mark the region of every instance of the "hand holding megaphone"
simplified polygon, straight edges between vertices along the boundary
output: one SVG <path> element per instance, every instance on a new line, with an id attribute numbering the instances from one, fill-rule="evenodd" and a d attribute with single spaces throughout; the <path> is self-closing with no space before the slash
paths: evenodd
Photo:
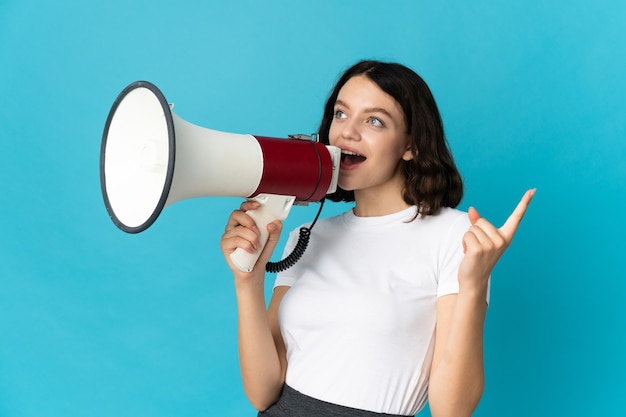
<path id="1" fill-rule="evenodd" d="M 251 272 L 263 253 L 269 251 L 263 265 L 259 265 L 260 268 L 271 266 L 274 262 L 267 262 L 276 243 L 268 249 L 270 234 L 276 229 L 269 229 L 270 223 L 276 224 L 275 220 L 284 220 L 292 204 L 292 197 L 271 195 L 262 195 L 257 197 L 249 199 L 242 203 L 239 209 L 233 211 L 228 219 L 220 244 L 221 249 L 231 268 L 245 272 Z M 287 207 L 281 207 L 285 203 Z"/>
<path id="2" fill-rule="evenodd" d="M 127 86 L 118 96 L 109 113 L 103 134 L 100 158 L 100 176 L 102 193 L 109 216 L 117 227 L 128 233 L 142 232 L 152 225 L 164 208 L 178 201 L 191 198 L 213 196 L 234 196 L 258 199 L 260 208 L 249 213 L 266 234 L 266 225 L 274 220 L 284 220 L 295 202 L 317 202 L 336 190 L 340 153 L 340 149 L 311 140 L 283 139 L 222 132 L 194 125 L 176 116 L 160 90 L 150 82 L 138 81 Z M 244 271 L 251 270 L 259 256 L 237 249 L 232 255 L 234 264 Z"/>
<path id="3" fill-rule="evenodd" d="M 255 222 L 259 231 L 258 239 L 259 243 L 258 249 L 253 253 L 248 252 L 240 248 L 238 248 L 230 254 L 231 262 L 240 270 L 244 272 L 251 272 L 267 242 L 269 235 L 267 227 L 270 223 L 276 220 L 284 221 L 287 217 L 292 206 L 295 200 L 294 196 L 284 196 L 278 195 L 262 194 L 252 199 L 260 204 L 257 209 L 245 211 Z"/>

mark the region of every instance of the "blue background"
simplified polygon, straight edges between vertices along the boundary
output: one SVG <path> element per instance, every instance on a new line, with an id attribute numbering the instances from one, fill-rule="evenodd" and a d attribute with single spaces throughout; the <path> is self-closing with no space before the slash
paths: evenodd
<path id="1" fill-rule="evenodd" d="M 621 0 L 506 1 L 302 1 L 84 1 L 0 0 L 0 416 L 254 416 L 241 390 L 236 349 L 236 314 L 232 281 L 217 245 L 229 211 L 240 204 L 240 199 L 221 197 L 188 200 L 169 207 L 150 230 L 128 236 L 113 226 L 103 205 L 99 182 L 99 149 L 104 122 L 116 95 L 129 83 L 143 78 L 156 84 L 176 107 L 176 114 L 193 123 L 222 131 L 275 136 L 316 131 L 325 97 L 342 70 L 361 58 L 396 60 L 411 66 L 428 81 L 440 106 L 449 140 L 468 187 L 461 209 L 472 205 L 500 226 L 527 188 L 537 187 L 537 194 L 512 247 L 494 270 L 491 304 L 486 325 L 486 391 L 475 416 L 622 416 L 626 414 L 626 332 L 624 258 L 626 167 L 626 76 L 626 3 Z M 293 209 L 285 227 L 292 228 L 313 218 L 316 205 Z M 324 216 L 344 210 L 345 206 L 328 204 Z"/>

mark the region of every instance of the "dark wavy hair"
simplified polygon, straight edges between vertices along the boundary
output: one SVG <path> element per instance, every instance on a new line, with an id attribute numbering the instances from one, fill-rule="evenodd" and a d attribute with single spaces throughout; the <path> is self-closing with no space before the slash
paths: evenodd
<path id="1" fill-rule="evenodd" d="M 333 120 L 335 105 L 339 92 L 349 79 L 360 74 L 367 77 L 398 102 L 404 113 L 407 132 L 410 137 L 413 158 L 409 161 L 402 161 L 405 179 L 403 194 L 405 203 L 418 206 L 418 215 L 433 215 L 438 213 L 442 207 L 457 207 L 463 197 L 463 182 L 445 138 L 442 120 L 432 93 L 423 79 L 411 69 L 401 64 L 367 60 L 358 63 L 346 70 L 339 79 L 326 103 L 322 120 L 318 132 L 320 140 L 328 146 L 330 126 Z M 338 188 L 336 192 L 327 196 L 331 201 L 355 201 L 354 192 Z"/>

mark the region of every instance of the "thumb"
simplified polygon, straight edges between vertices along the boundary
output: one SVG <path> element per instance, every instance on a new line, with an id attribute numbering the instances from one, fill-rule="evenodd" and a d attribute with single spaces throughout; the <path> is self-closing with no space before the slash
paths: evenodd
<path id="1" fill-rule="evenodd" d="M 468 210 L 468 215 L 470 222 L 472 225 L 476 223 L 480 218 L 481 217 L 477 210 L 473 207 L 470 207 Z"/>
<path id="2" fill-rule="evenodd" d="M 282 229 L 282 222 L 278 221 L 273 221 L 267 225 L 267 230 L 269 234 L 267 241 L 258 259 L 264 264 L 268 262 L 279 240 Z"/>

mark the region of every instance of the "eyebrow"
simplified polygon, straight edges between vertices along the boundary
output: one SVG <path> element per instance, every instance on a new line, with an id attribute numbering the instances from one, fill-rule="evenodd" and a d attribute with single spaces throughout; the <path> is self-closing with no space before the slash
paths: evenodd
<path id="1" fill-rule="evenodd" d="M 368 108 L 364 109 L 364 112 L 369 113 L 381 113 L 385 115 L 391 119 L 394 120 L 393 116 L 390 113 L 390 112 L 383 108 L 375 107 L 371 107 L 373 108 Z M 335 101 L 335 105 L 345 106 L 343 107 L 349 108 L 349 106 L 344 102 L 338 99 Z"/>

